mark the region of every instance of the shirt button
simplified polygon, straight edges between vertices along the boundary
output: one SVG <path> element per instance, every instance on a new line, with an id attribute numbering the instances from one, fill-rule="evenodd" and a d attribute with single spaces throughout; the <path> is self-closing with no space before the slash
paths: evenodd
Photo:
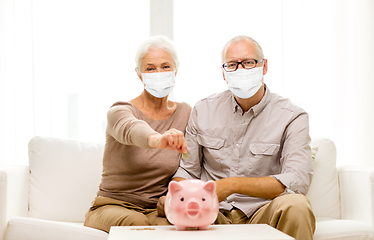
<path id="1" fill-rule="evenodd" d="M 236 144 L 236 147 L 239 148 L 240 144 Z"/>

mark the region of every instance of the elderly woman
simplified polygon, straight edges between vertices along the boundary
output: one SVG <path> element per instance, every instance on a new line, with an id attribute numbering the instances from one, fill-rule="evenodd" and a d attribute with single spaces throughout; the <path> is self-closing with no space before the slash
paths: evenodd
<path id="1" fill-rule="evenodd" d="M 169 101 L 168 96 L 174 86 L 175 76 L 179 65 L 175 49 L 171 41 L 162 36 L 156 36 L 147 40 L 139 46 L 136 56 L 136 73 L 144 85 L 144 91 L 136 98 L 128 102 L 118 102 L 112 105 L 107 114 L 106 142 L 103 159 L 103 169 L 101 181 L 97 195 L 85 216 L 85 226 L 96 228 L 108 232 L 111 226 L 146 225 L 168 225 L 169 223 L 166 218 L 158 216 L 156 208 L 159 198 L 166 194 L 169 181 L 178 168 L 181 154 L 187 152 L 187 147 L 184 137 L 185 128 L 192 108 L 186 103 Z"/>

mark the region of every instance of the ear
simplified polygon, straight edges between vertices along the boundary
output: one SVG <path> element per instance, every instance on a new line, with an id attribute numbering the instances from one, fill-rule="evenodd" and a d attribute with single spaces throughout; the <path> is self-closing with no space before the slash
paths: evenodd
<path id="1" fill-rule="evenodd" d="M 267 59 L 264 59 L 263 68 L 263 75 L 266 75 L 268 68 L 268 64 Z"/>
<path id="2" fill-rule="evenodd" d="M 227 83 L 225 76 L 225 70 L 221 67 L 222 72 L 223 76 L 223 78 Z"/>
<path id="3" fill-rule="evenodd" d="M 177 72 L 178 70 L 175 70 L 175 78 L 177 74 Z M 175 84 L 175 81 L 174 82 Z"/>
<path id="4" fill-rule="evenodd" d="M 140 80 L 143 81 L 142 79 L 142 75 L 141 74 L 138 70 L 139 69 L 135 68 L 135 71 Z"/>
<path id="5" fill-rule="evenodd" d="M 177 193 L 183 189 L 182 185 L 176 181 L 171 181 L 169 184 L 168 188 L 170 193 L 172 196 Z"/>
<path id="6" fill-rule="evenodd" d="M 211 195 L 214 195 L 216 192 L 216 183 L 214 181 L 210 180 L 205 184 L 206 185 L 202 188 L 205 190 Z"/>

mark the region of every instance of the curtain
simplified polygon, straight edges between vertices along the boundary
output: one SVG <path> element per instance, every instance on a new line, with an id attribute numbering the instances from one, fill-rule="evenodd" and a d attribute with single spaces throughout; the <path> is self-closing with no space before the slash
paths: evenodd
<path id="1" fill-rule="evenodd" d="M 374 130 L 374 109 L 371 105 L 374 101 L 374 95 L 370 92 L 374 91 L 374 70 L 373 66 L 374 42 L 374 1 L 368 0 L 357 0 L 305 1 L 284 1 L 284 32 L 285 38 L 284 57 L 285 80 L 284 85 L 285 95 L 297 100 L 299 104 L 307 110 L 310 116 L 310 122 L 311 136 L 315 138 L 320 137 L 328 137 L 334 140 L 337 147 L 338 165 L 361 165 L 374 167 L 374 161 L 371 161 L 371 147 L 374 142 L 373 136 Z"/>
<path id="2" fill-rule="evenodd" d="M 374 140 L 374 109 L 372 105 L 374 97 L 371 93 L 374 89 L 374 70 L 373 66 L 374 28 L 374 0 L 326 0 L 238 1 L 233 4 L 223 1 L 215 0 L 215 8 L 208 12 L 210 2 L 190 1 L 175 1 L 175 40 L 181 50 L 181 67 L 175 89 L 175 97 L 179 100 L 194 98 L 192 104 L 198 99 L 211 93 L 227 89 L 220 69 L 220 52 L 223 45 L 233 36 L 243 34 L 253 37 L 261 44 L 269 64 L 268 72 L 264 79 L 270 90 L 290 99 L 309 113 L 310 123 L 310 134 L 312 138 L 326 137 L 332 139 L 337 147 L 338 165 L 354 164 L 374 167 L 370 150 Z M 189 21 L 184 20 L 193 12 L 194 18 Z M 200 72 L 193 64 L 203 64 Z"/>
<path id="3" fill-rule="evenodd" d="M 0 0 L 0 165 L 19 164 L 24 164 L 28 162 L 27 151 L 27 143 L 34 134 L 33 97 L 32 46 L 32 29 L 31 6 L 31 0 Z"/>

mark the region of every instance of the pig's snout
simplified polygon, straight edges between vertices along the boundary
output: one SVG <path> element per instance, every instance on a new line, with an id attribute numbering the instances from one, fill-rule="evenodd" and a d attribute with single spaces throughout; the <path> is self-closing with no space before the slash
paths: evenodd
<path id="1" fill-rule="evenodd" d="M 197 216 L 199 212 L 199 208 L 200 208 L 198 204 L 195 202 L 190 202 L 187 207 L 187 211 L 190 216 L 193 217 Z"/>

